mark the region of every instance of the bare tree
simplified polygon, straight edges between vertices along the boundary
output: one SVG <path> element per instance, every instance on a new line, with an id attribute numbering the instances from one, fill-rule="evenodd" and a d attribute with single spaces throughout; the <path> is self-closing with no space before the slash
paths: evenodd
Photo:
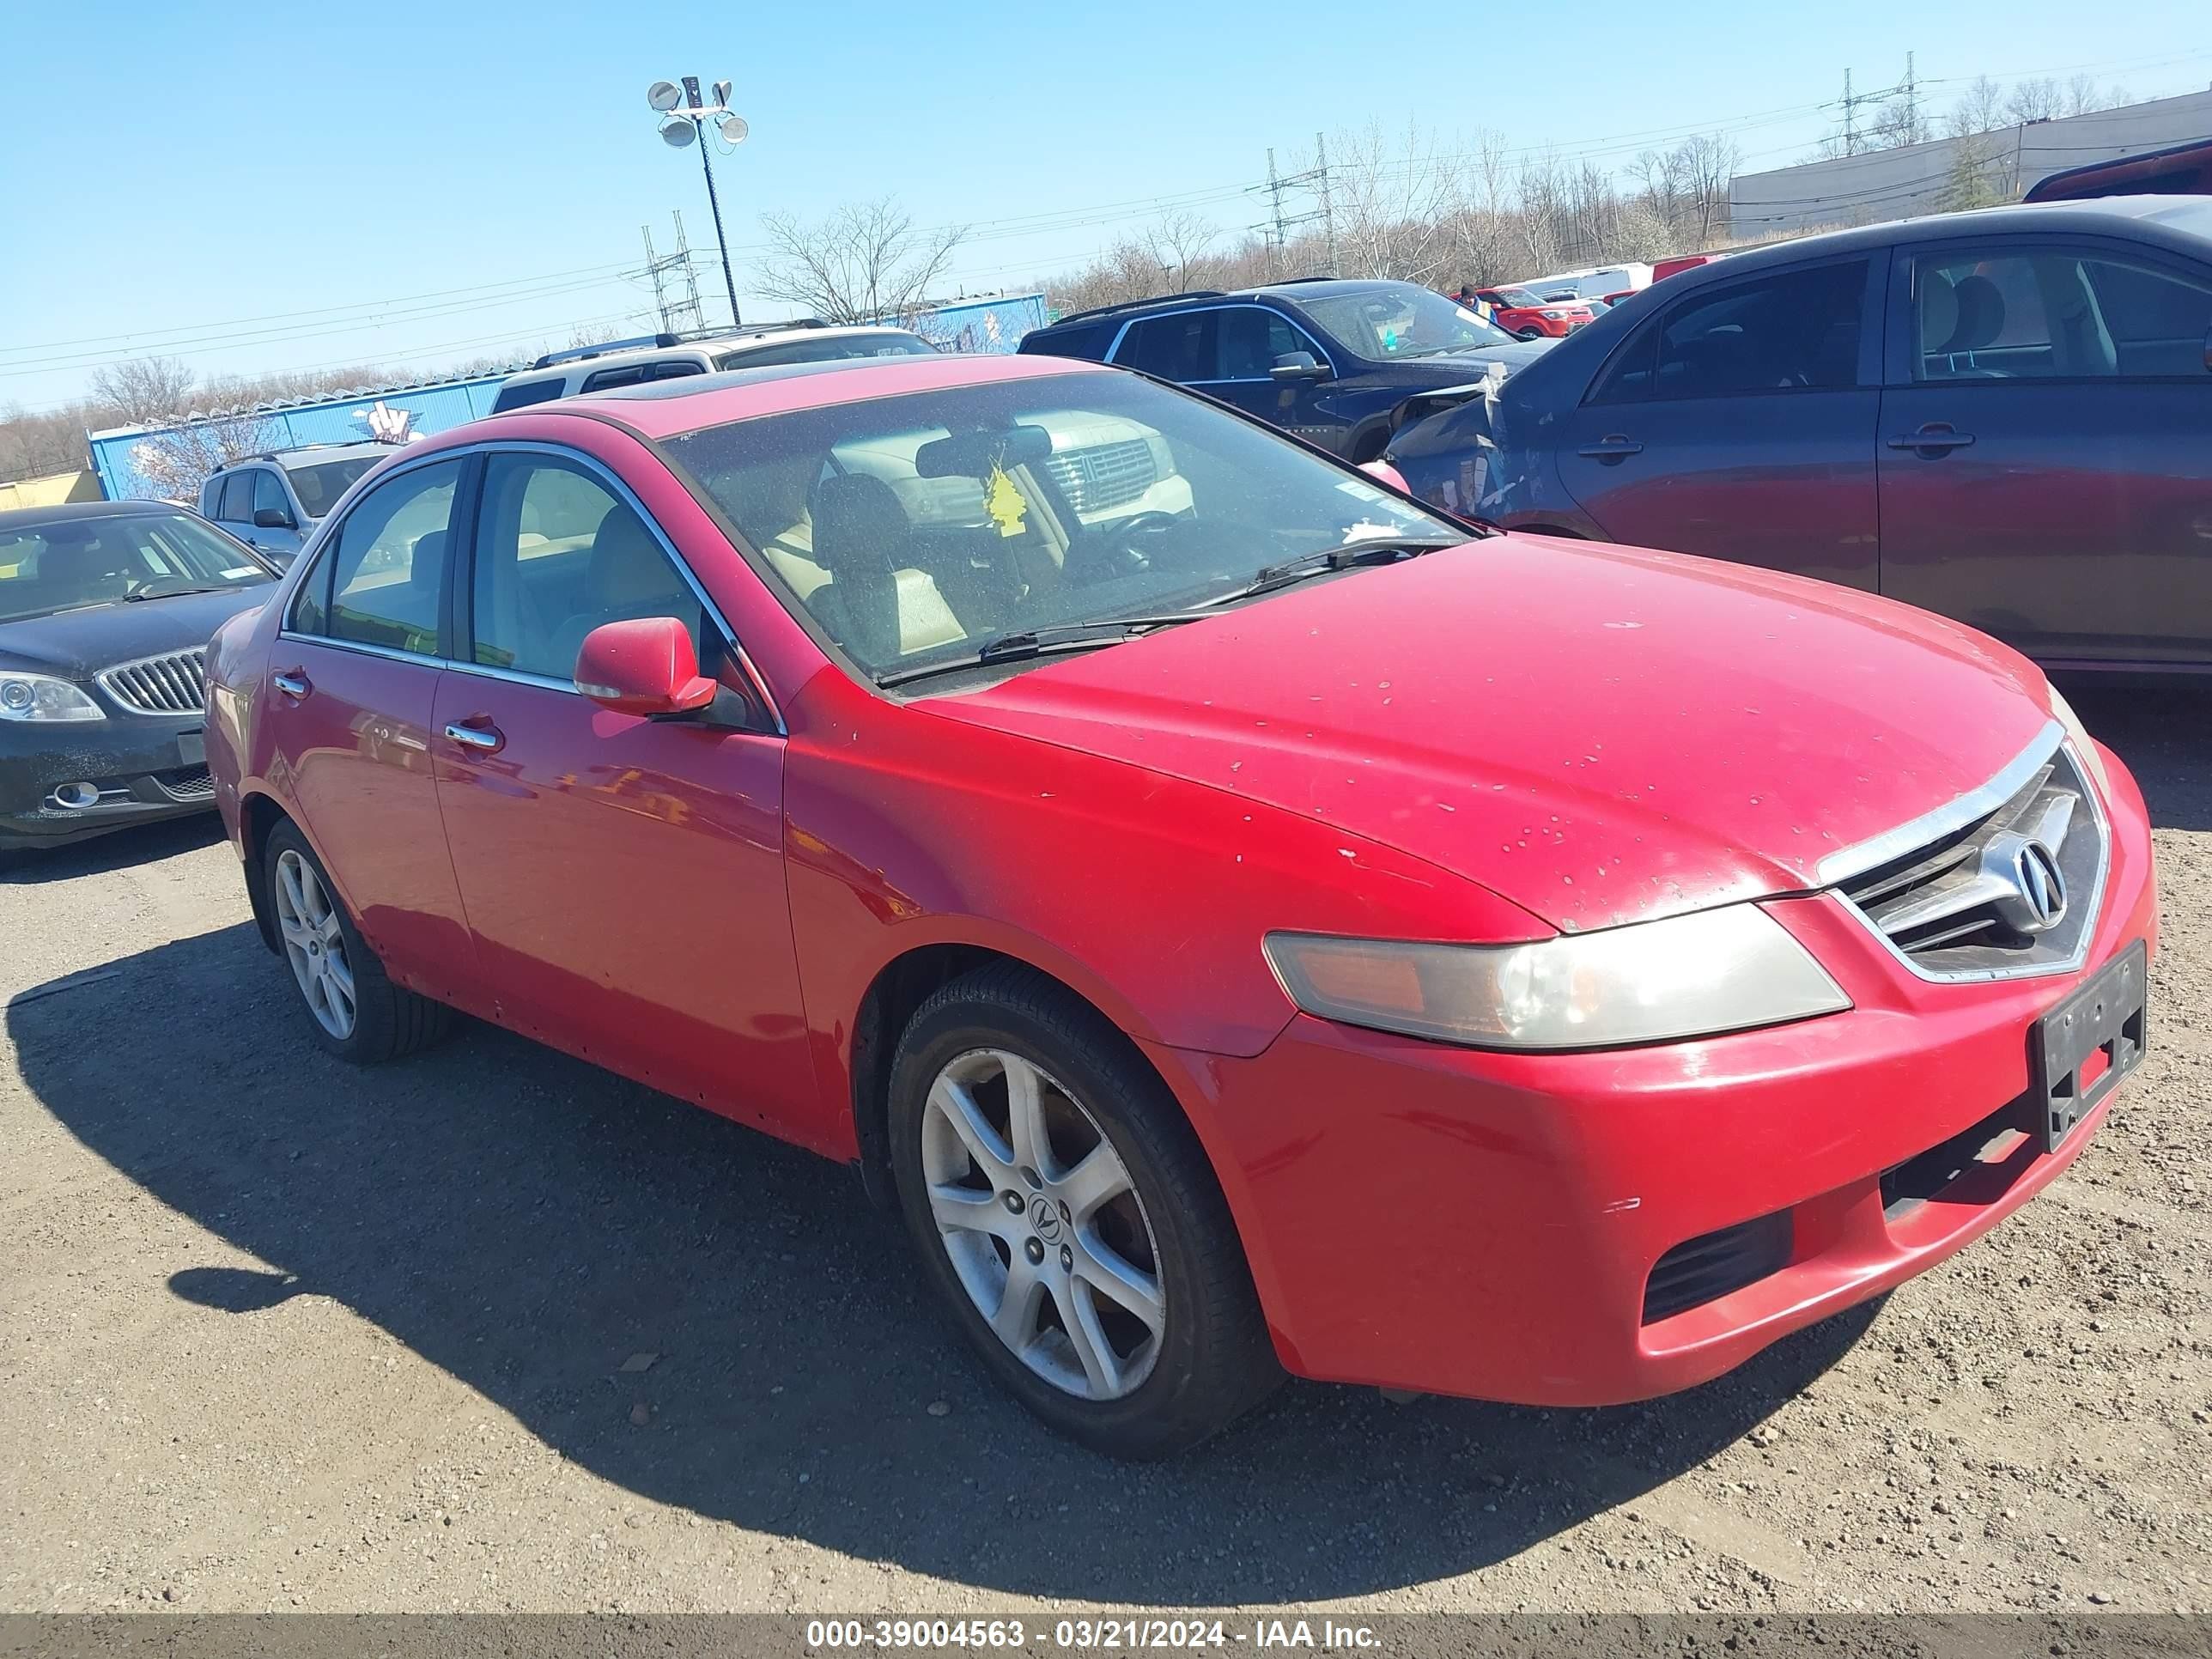
<path id="1" fill-rule="evenodd" d="M 1998 85 L 1987 76 L 1978 76 L 1954 104 L 1944 122 L 1948 135 L 1957 139 L 1990 131 L 2006 123 L 2005 97 Z"/>
<path id="2" fill-rule="evenodd" d="M 17 403 L 0 410 L 0 483 L 84 469 L 90 464 L 85 434 L 88 427 L 99 423 L 93 410 L 81 403 L 40 413 L 31 413 Z"/>
<path id="3" fill-rule="evenodd" d="M 162 497 L 192 503 L 209 476 L 228 463 L 270 448 L 276 441 L 275 429 L 259 416 L 247 413 L 194 422 L 153 434 L 133 445 L 129 453 L 131 468 Z"/>
<path id="4" fill-rule="evenodd" d="M 964 236 L 964 227 L 921 231 L 893 198 L 843 206 L 814 226 L 786 213 L 763 216 L 762 223 L 773 251 L 755 286 L 768 296 L 804 307 L 811 314 L 833 323 L 868 322 L 893 318 L 910 323 L 929 298 Z"/>
<path id="5" fill-rule="evenodd" d="M 1433 285 L 1443 280 L 1455 255 L 1443 227 L 1460 194 L 1457 168 L 1442 154 L 1435 135 L 1410 120 L 1401 134 L 1386 135 L 1379 124 L 1335 136 L 1331 143 L 1329 178 L 1342 276 L 1400 278 Z"/>
<path id="6" fill-rule="evenodd" d="M 1196 215 L 1184 210 L 1168 216 L 1146 234 L 1144 245 L 1170 289 L 1178 291 L 1212 285 L 1218 279 L 1218 269 L 1223 263 L 1212 252 L 1221 239 L 1220 228 Z"/>
<path id="7" fill-rule="evenodd" d="M 150 424 L 185 412 L 187 397 L 197 380 L 194 373 L 180 360 L 156 356 L 106 366 L 95 373 L 90 384 L 95 400 L 107 407 L 118 424 Z"/>

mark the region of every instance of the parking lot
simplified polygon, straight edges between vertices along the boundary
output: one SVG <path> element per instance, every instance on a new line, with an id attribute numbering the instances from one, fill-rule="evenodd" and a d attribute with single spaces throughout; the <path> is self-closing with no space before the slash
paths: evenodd
<path id="1" fill-rule="evenodd" d="M 2157 823 L 2166 907 L 2149 1059 L 2113 1120 L 2060 1185 L 1963 1257 L 1686 1396 L 1609 1412 L 1542 1412 L 1296 1383 L 1224 1438 L 1169 1465 L 1118 1466 L 1055 1440 L 988 1382 L 930 1304 L 893 1221 L 866 1206 L 853 1175 L 507 1034 L 474 1026 L 416 1060 L 357 1073 L 312 1048 L 281 966 L 262 950 L 213 816 L 99 842 L 0 870 L 0 1577 L 4 1609 L 706 1609 L 943 1612 L 1021 1607 L 1341 1603 L 1371 1609 L 2206 1608 L 2212 1546 L 2212 1183 L 2201 1172 L 2212 1071 L 2212 707 L 2202 695 L 2087 689 L 2084 719 L 2136 769 Z"/>

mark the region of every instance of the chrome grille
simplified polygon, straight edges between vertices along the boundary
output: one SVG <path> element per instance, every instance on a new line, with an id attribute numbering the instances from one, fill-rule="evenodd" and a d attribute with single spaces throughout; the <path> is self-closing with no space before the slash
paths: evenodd
<path id="1" fill-rule="evenodd" d="M 1103 511 L 1138 499 L 1158 480 L 1158 469 L 1149 442 L 1140 439 L 1076 448 L 1049 456 L 1043 465 L 1078 514 Z"/>
<path id="2" fill-rule="evenodd" d="M 1917 973 L 1933 979 L 1984 979 L 2067 969 L 2081 961 L 2101 899 L 2107 853 L 2108 829 L 2087 779 L 2070 748 L 2047 738 L 2010 770 L 2026 777 L 1994 806 L 1969 801 L 1961 821 L 1914 845 L 1852 871 L 1838 882 L 1837 890 Z"/>
<path id="3" fill-rule="evenodd" d="M 148 714 L 192 714 L 203 709 L 205 694 L 204 650 L 195 648 L 118 665 L 101 672 L 96 678 L 104 690 L 125 708 Z"/>

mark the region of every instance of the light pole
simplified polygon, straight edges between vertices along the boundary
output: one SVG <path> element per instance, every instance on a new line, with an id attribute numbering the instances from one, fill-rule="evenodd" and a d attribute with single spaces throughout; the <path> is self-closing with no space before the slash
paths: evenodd
<path id="1" fill-rule="evenodd" d="M 732 146 L 742 143 L 749 131 L 747 122 L 727 107 L 731 82 L 723 81 L 714 83 L 714 105 L 703 104 L 698 76 L 684 76 L 680 86 L 671 81 L 657 81 L 648 88 L 647 105 L 662 118 L 659 134 L 673 149 L 697 143 L 715 229 L 733 327 L 741 323 L 734 283 L 704 127 L 711 120 L 720 137 Z"/>

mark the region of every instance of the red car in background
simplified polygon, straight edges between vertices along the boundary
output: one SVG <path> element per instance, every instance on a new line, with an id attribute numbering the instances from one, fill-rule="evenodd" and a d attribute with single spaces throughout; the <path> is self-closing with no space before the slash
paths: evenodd
<path id="1" fill-rule="evenodd" d="M 1474 297 L 1491 307 L 1492 322 L 1520 338 L 1562 337 L 1592 321 L 1594 314 L 1588 302 L 1579 300 L 1546 301 L 1529 289 L 1508 287 L 1475 290 Z"/>
<path id="2" fill-rule="evenodd" d="M 1000 1382 L 1050 1424 L 1113 1453 L 1159 1455 L 1220 1428 L 1289 1372 L 1510 1401 L 1599 1405 L 1683 1389 L 1931 1265 L 1991 1227 L 2069 1165 L 2139 1055 L 2156 896 L 2142 798 L 2027 660 L 1964 627 L 1879 599 L 1756 569 L 1531 536 L 1481 535 L 1231 409 L 1124 372 L 1052 357 L 944 357 L 675 380 L 495 416 L 415 445 L 351 490 L 261 610 L 225 625 L 210 651 L 208 756 L 257 917 L 324 1048 L 362 1062 L 422 1048 L 457 1007 L 842 1161 L 902 1213 L 933 1291 Z M 1140 463 L 1188 505 L 1100 514 L 1107 485 Z"/>

